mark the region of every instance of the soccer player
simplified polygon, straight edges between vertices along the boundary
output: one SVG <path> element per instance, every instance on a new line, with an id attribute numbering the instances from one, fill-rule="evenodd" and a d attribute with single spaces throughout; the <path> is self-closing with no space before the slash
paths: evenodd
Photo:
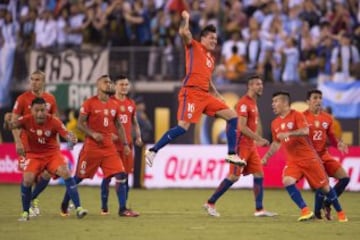
<path id="1" fill-rule="evenodd" d="M 309 135 L 315 149 L 322 161 L 326 172 L 328 176 L 336 178 L 338 181 L 334 187 L 334 189 L 338 197 L 343 193 L 350 180 L 349 176 L 339 162 L 332 157 L 328 151 L 327 144 L 328 139 L 332 145 L 338 148 L 338 150 L 344 154 L 348 152 L 348 148 L 347 145 L 335 137 L 333 130 L 333 119 L 331 115 L 322 110 L 322 91 L 315 89 L 307 92 L 307 101 L 309 108 L 304 113 L 306 119 L 309 125 L 310 134 Z M 322 218 L 320 209 L 322 207 L 324 196 L 319 190 L 316 194 L 315 209 L 315 216 L 320 219 Z M 331 220 L 331 210 L 330 206 L 331 202 L 327 199 L 324 203 L 325 217 L 329 220 Z"/>
<path id="2" fill-rule="evenodd" d="M 272 122 L 271 127 L 273 139 L 269 149 L 263 157 L 262 161 L 265 165 L 268 160 L 282 145 L 286 156 L 286 165 L 283 171 L 283 183 L 291 198 L 301 210 L 301 215 L 297 221 L 304 221 L 314 218 L 314 213 L 308 207 L 302 197 L 300 191 L 295 187 L 296 182 L 304 176 L 312 188 L 323 192 L 337 211 L 338 218 L 339 222 L 344 222 L 349 221 L 341 207 L 334 189 L 329 186 L 329 182 L 320 159 L 313 147 L 309 138 L 309 127 L 303 114 L 294 110 L 290 110 L 290 94 L 284 91 L 280 91 L 273 94 L 272 103 L 273 112 L 278 116 Z"/>
<path id="3" fill-rule="evenodd" d="M 141 131 L 137 120 L 136 113 L 136 106 L 134 101 L 128 97 L 130 86 L 130 82 L 126 76 L 121 75 L 116 78 L 114 82 L 115 84 L 115 94 L 112 98 L 119 104 L 120 112 L 120 121 L 124 127 L 127 141 L 130 149 L 130 153 L 126 155 L 124 152 L 124 148 L 123 144 L 120 140 L 117 135 L 117 129 L 114 130 L 117 140 L 114 141 L 118 153 L 122 160 L 125 169 L 126 175 L 126 198 L 128 199 L 129 188 L 128 177 L 129 174 L 133 173 L 134 167 L 133 144 L 132 136 L 132 132 L 133 126 L 135 131 L 135 145 L 142 146 Z M 101 215 L 109 215 L 108 204 L 109 186 L 111 179 L 111 177 L 108 178 L 104 178 L 101 184 L 101 199 L 102 203 L 101 210 Z"/>
<path id="4" fill-rule="evenodd" d="M 119 216 L 130 217 L 136 217 L 140 215 L 136 212 L 126 208 L 126 187 L 127 175 L 121 159 L 113 142 L 113 132 L 116 126 L 118 130 L 118 135 L 124 147 L 123 151 L 126 156 L 130 151 L 123 126 L 120 119 L 120 109 L 118 103 L 113 99 L 109 97 L 112 83 L 110 79 L 106 74 L 97 79 L 97 95 L 90 98 L 83 102 L 80 112 L 78 123 L 78 128 L 87 135 L 78 160 L 75 178 L 76 183 L 80 183 L 84 178 L 92 178 L 100 166 L 105 178 L 115 177 L 116 181 L 116 189 L 119 205 Z M 69 197 L 66 192 L 61 207 L 61 216 L 68 216 Z"/>
<path id="5" fill-rule="evenodd" d="M 60 151 L 59 144 L 57 140 L 57 134 L 59 134 L 68 141 L 74 144 L 78 141 L 77 140 L 72 133 L 67 131 L 65 127 L 59 119 L 47 113 L 47 102 L 42 98 L 34 98 L 31 104 L 31 111 L 32 113 L 11 121 L 7 118 L 8 125 L 11 129 L 20 128 L 26 133 L 28 148 L 26 154 L 26 161 L 23 170 L 23 178 L 21 186 L 21 190 L 23 211 L 22 215 L 19 221 L 29 221 L 29 211 L 31 200 L 31 187 L 34 182 L 37 175 L 44 169 L 63 178 L 68 192 L 76 208 L 77 217 L 82 218 L 87 214 L 87 210 L 83 209 L 80 205 L 80 200 L 75 181 L 71 176 L 70 170 L 68 169 L 67 164 Z"/>
<path id="6" fill-rule="evenodd" d="M 30 90 L 23 93 L 17 98 L 13 108 L 12 115 L 12 121 L 14 121 L 20 117 L 31 113 L 31 104 L 33 100 L 37 97 L 43 98 L 46 102 L 46 107 L 49 114 L 56 116 L 57 114 L 57 106 L 55 98 L 51 93 L 44 92 L 45 82 L 45 73 L 38 70 L 33 72 L 30 76 Z M 41 192 L 46 188 L 50 180 L 51 176 L 46 170 L 35 180 L 36 184 L 32 192 L 31 215 L 40 215 L 39 201 L 38 197 Z M 26 158 L 26 152 L 29 150 L 28 147 L 27 137 L 25 131 L 21 131 L 20 129 L 13 129 L 12 131 L 16 147 L 16 150 L 19 157 L 19 161 L 18 165 L 20 171 L 23 171 L 24 162 Z"/>
<path id="7" fill-rule="evenodd" d="M 259 76 L 255 75 L 248 79 L 248 89 L 246 95 L 240 98 L 236 106 L 236 111 L 239 117 L 238 124 L 238 129 L 240 133 L 238 137 L 238 155 L 247 162 L 246 167 L 240 167 L 230 163 L 228 176 L 223 180 L 213 194 L 204 205 L 204 208 L 210 216 L 217 217 L 221 215 L 216 211 L 215 206 L 216 201 L 237 181 L 239 180 L 241 174 L 246 175 L 253 174 L 254 179 L 254 183 L 253 187 L 255 199 L 255 211 L 254 216 L 259 217 L 267 216 L 271 217 L 277 215 L 277 214 L 265 210 L 263 206 L 263 177 L 264 175 L 261 161 L 255 145 L 264 146 L 269 144 L 268 140 L 264 139 L 256 133 L 257 126 L 259 121 L 258 116 L 257 99 L 263 94 L 263 81 Z"/>
<path id="8" fill-rule="evenodd" d="M 186 132 L 192 123 L 197 123 L 203 113 L 212 116 L 220 117 L 227 121 L 228 156 L 224 159 L 228 162 L 241 166 L 246 165 L 246 161 L 242 159 L 235 153 L 236 143 L 236 139 L 237 117 L 235 111 L 231 110 L 223 101 L 220 95 L 216 89 L 211 79 L 215 64 L 215 60 L 211 52 L 215 50 L 217 43 L 217 36 L 215 26 L 211 25 L 206 26 L 200 33 L 200 42 L 194 40 L 189 29 L 189 22 L 190 16 L 187 11 L 183 11 L 182 16 L 183 20 L 179 29 L 179 33 L 185 45 L 186 59 L 186 75 L 183 81 L 182 87 L 179 93 L 178 98 L 179 107 L 177 113 L 178 125 L 167 131 L 157 143 L 145 153 L 146 164 L 151 167 L 158 151 L 173 140 Z"/>

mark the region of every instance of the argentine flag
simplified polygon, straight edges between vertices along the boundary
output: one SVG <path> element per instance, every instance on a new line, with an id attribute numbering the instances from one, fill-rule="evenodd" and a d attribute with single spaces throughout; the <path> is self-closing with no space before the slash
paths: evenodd
<path id="1" fill-rule="evenodd" d="M 332 108 L 333 112 L 333 115 L 339 118 L 360 118 L 360 82 L 356 82 L 349 83 L 340 83 L 328 82 L 321 84 L 319 84 L 318 89 L 322 91 L 323 95 L 323 102 L 324 106 L 328 106 Z"/>

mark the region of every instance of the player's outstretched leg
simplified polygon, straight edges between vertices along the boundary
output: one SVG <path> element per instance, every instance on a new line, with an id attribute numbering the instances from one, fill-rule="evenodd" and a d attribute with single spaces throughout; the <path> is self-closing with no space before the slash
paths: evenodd
<path id="1" fill-rule="evenodd" d="M 255 200 L 255 206 L 256 210 L 254 214 L 255 217 L 273 217 L 278 215 L 277 213 L 268 211 L 264 209 L 263 204 L 263 198 L 264 194 L 263 185 L 263 177 L 254 177 L 253 182 L 253 189 Z"/>
<path id="2" fill-rule="evenodd" d="M 38 179 L 38 180 L 36 183 L 35 187 L 32 192 L 31 204 L 30 215 L 36 216 L 40 215 L 40 206 L 39 208 L 40 202 L 38 198 L 38 197 L 41 192 L 43 192 L 48 185 L 50 181 L 51 176 L 46 170 Z"/>
<path id="3" fill-rule="evenodd" d="M 330 187 L 330 189 L 328 193 L 326 193 L 326 196 L 334 207 L 337 213 L 339 223 L 340 222 L 347 222 L 348 220 L 348 219 L 343 211 L 339 201 L 338 202 L 338 198 L 334 189 Z"/>
<path id="4" fill-rule="evenodd" d="M 19 221 L 28 221 L 29 219 L 29 212 L 31 200 L 31 184 L 29 185 L 23 182 L 22 181 L 21 188 L 21 196 L 22 202 L 23 212 L 18 220 Z"/>
<path id="5" fill-rule="evenodd" d="M 225 159 L 225 161 L 239 166 L 246 166 L 246 164 L 247 164 L 245 160 L 240 158 L 236 153 L 235 149 L 236 145 L 236 140 L 237 124 L 238 118 L 236 117 L 237 118 L 233 118 L 227 121 L 227 127 L 226 132 L 228 147 L 228 154 Z"/>
<path id="6" fill-rule="evenodd" d="M 104 178 L 101 183 L 101 215 L 107 215 L 109 214 L 108 205 L 109 187 L 111 181 L 111 177 L 107 177 L 109 178 Z"/>
<path id="7" fill-rule="evenodd" d="M 301 213 L 299 219 L 298 217 L 298 221 L 306 221 L 312 219 L 314 216 L 314 214 L 307 206 L 301 195 L 301 194 L 296 187 L 295 184 L 291 184 L 291 185 L 286 186 L 286 191 L 287 189 L 288 193 L 297 206 L 301 209 Z"/>
<path id="8" fill-rule="evenodd" d="M 119 204 L 119 210 L 118 212 L 119 216 L 124 217 L 138 217 L 140 214 L 126 207 L 126 173 L 122 172 L 122 173 L 115 174 L 116 184 L 115 186 Z"/>
<path id="9" fill-rule="evenodd" d="M 335 186 L 334 185 L 334 189 L 335 191 L 337 196 L 340 197 L 340 196 L 344 191 L 350 180 L 350 178 L 349 177 L 345 177 L 340 179 L 339 179 Z M 325 199 L 323 207 L 325 212 L 325 216 L 328 220 L 332 220 L 331 213 L 331 201 L 327 199 Z"/>
<path id="10" fill-rule="evenodd" d="M 150 167 L 152 167 L 156 154 L 159 150 L 172 141 L 178 137 L 186 133 L 186 129 L 182 128 L 182 127 L 178 125 L 174 127 L 166 132 L 161 138 L 153 147 L 146 151 L 145 156 L 146 164 Z"/>
<path id="11" fill-rule="evenodd" d="M 68 216 L 70 215 L 69 210 L 69 205 L 70 199 L 71 199 L 69 194 L 67 190 L 66 191 L 63 198 L 61 205 L 61 210 L 60 215 L 64 217 Z M 80 178 L 76 176 L 73 177 L 73 178 L 76 184 L 79 184 L 83 179 Z"/>

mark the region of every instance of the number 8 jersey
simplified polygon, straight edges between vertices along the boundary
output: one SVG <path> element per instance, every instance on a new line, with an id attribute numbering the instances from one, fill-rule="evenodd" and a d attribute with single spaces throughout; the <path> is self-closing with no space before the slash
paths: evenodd
<path id="1" fill-rule="evenodd" d="M 119 116 L 119 106 L 117 102 L 113 99 L 109 98 L 107 102 L 103 102 L 96 96 L 95 96 L 85 100 L 80 110 L 80 114 L 87 117 L 87 125 L 91 130 L 103 135 L 103 143 L 98 143 L 92 138 L 90 136 L 86 136 L 85 145 L 90 148 L 93 146 L 97 147 L 101 146 L 101 148 L 105 152 L 105 149 L 109 150 L 109 148 L 115 148 L 111 137 L 113 132 L 115 128 L 115 121 Z"/>

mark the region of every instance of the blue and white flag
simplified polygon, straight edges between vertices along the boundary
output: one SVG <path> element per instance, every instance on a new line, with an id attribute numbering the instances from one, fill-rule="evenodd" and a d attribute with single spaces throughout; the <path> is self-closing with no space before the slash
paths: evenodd
<path id="1" fill-rule="evenodd" d="M 328 106 L 332 108 L 333 112 L 333 115 L 339 118 L 360 118 L 360 82 L 346 83 L 341 83 L 327 82 L 322 84 L 319 84 L 318 89 L 322 91 L 323 95 L 323 102 L 324 106 Z"/>

